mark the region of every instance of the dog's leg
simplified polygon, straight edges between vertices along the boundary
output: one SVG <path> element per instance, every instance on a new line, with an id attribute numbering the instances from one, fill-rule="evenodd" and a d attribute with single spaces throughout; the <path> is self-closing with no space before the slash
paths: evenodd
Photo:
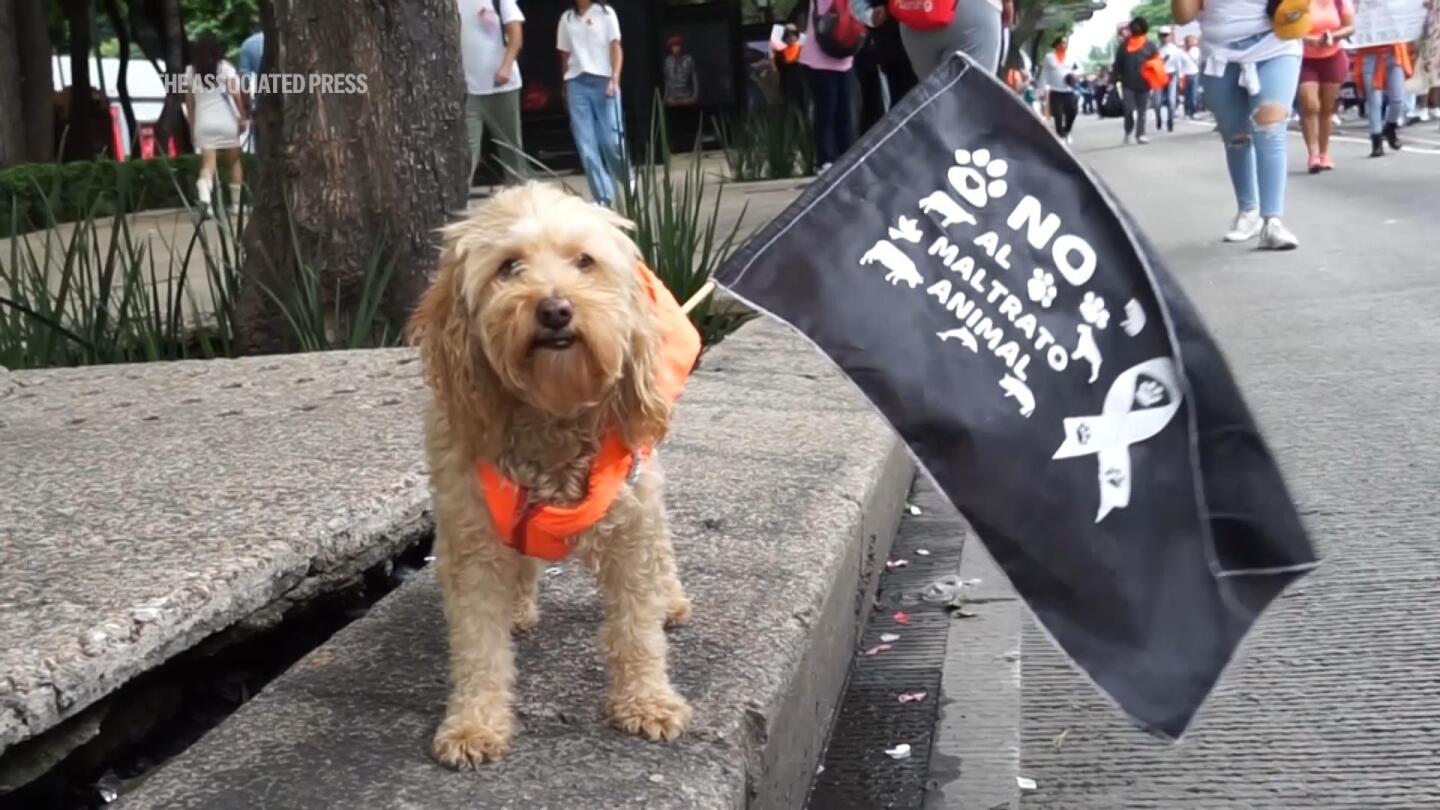
<path id="1" fill-rule="evenodd" d="M 442 591 L 450 639 L 451 688 L 446 714 L 435 735 L 433 751 L 440 763 L 457 768 L 472 768 L 498 759 L 508 751 L 513 729 L 512 711 L 514 668 L 511 630 L 521 566 L 518 554 L 486 539 L 454 536 L 443 531 L 437 542 L 437 575 Z"/>
<path id="2" fill-rule="evenodd" d="M 652 514 L 638 516 L 634 524 L 624 526 L 600 539 L 596 547 L 597 574 L 605 609 L 605 619 L 601 631 L 601 649 L 608 665 L 610 681 L 608 711 L 611 723 L 621 730 L 653 740 L 673 740 L 683 732 L 690 718 L 691 708 L 670 684 L 666 662 L 667 645 L 663 625 L 670 601 L 673 572 L 666 562 L 668 551 L 663 521 L 656 520 L 663 507 L 656 501 Z"/>
<path id="3" fill-rule="evenodd" d="M 539 622 L 538 591 L 538 581 L 543 564 L 541 560 L 529 557 L 521 557 L 518 562 L 519 570 L 512 622 L 512 629 L 523 632 L 533 628 Z"/>
<path id="4" fill-rule="evenodd" d="M 662 511 L 659 519 L 660 525 L 660 541 L 658 550 L 662 571 L 662 580 L 664 584 L 665 612 L 664 623 L 668 628 L 683 625 L 690 618 L 692 611 L 691 601 L 686 594 L 677 574 L 668 522 Z"/>

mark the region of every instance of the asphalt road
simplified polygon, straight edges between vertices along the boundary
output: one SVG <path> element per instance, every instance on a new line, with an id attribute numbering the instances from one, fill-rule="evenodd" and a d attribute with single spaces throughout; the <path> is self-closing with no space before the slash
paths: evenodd
<path id="1" fill-rule="evenodd" d="M 1208 126 L 1187 125 L 1142 147 L 1121 147 L 1120 122 L 1089 119 L 1077 129 L 1075 151 L 1111 185 L 1161 249 L 1220 342 L 1283 467 L 1324 563 L 1267 613 L 1183 744 L 1168 746 L 1135 731 L 1079 677 L 1031 625 L 1022 633 L 1020 773 L 1038 783 L 1019 802 L 1027 810 L 1213 809 L 1440 808 L 1440 467 L 1440 135 L 1434 123 L 1405 130 L 1418 148 L 1372 161 L 1363 130 L 1335 145 L 1337 171 L 1314 177 L 1303 174 L 1304 147 L 1294 133 L 1286 222 L 1302 241 L 1297 252 L 1267 253 L 1218 241 L 1234 211 L 1219 142 Z"/>

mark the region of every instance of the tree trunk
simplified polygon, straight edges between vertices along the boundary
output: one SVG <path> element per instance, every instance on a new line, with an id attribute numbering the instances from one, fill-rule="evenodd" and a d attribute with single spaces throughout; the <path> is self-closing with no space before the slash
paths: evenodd
<path id="1" fill-rule="evenodd" d="M 246 236 L 247 264 L 237 306 L 237 343 L 247 354 L 292 349 L 295 335 L 261 283 L 285 299 L 296 278 L 297 259 L 318 274 L 320 291 L 332 299 L 338 292 L 342 318 L 361 291 L 367 264 L 382 248 L 393 258 L 394 272 L 380 311 L 393 325 L 401 326 L 427 283 L 436 259 L 436 229 L 466 204 L 467 160 L 462 109 L 464 91 L 458 46 L 459 28 L 454 0 L 397 0 L 387 3 L 346 0 L 275 0 L 262 4 L 266 70 L 272 74 L 353 75 L 364 79 L 363 93 L 276 92 L 258 93 L 257 136 L 259 156 L 253 213 Z"/>
<path id="2" fill-rule="evenodd" d="M 95 138 L 93 92 L 90 81 L 90 65 L 92 41 L 92 21 L 90 13 L 91 0 L 66 0 L 64 5 L 70 36 L 70 60 L 71 64 L 68 130 L 65 134 L 65 159 L 92 160 L 95 156 Z"/>
<path id="3" fill-rule="evenodd" d="M 164 46 L 165 71 L 172 79 L 166 86 L 174 89 L 180 85 L 178 78 L 184 74 L 187 65 L 186 54 L 188 50 L 184 35 L 183 22 L 179 0 L 160 0 L 161 30 Z M 184 115 L 184 98 L 182 94 L 168 91 L 157 124 L 157 130 L 162 147 L 173 139 L 183 154 L 190 151 L 189 127 Z"/>
<path id="4" fill-rule="evenodd" d="M 128 90 L 128 73 L 131 43 L 127 21 L 120 11 L 118 0 L 105 0 L 106 12 L 115 31 L 120 50 L 117 89 L 128 134 L 128 142 L 124 147 L 133 153 L 138 143 L 138 130 L 131 97 Z M 123 159 L 123 155 L 116 155 L 117 160 Z"/>
<path id="5" fill-rule="evenodd" d="M 13 0 L 13 7 L 21 77 L 21 107 L 25 129 L 24 140 L 27 150 L 24 160 L 31 162 L 48 162 L 54 159 L 54 146 L 55 92 L 51 61 L 52 47 L 47 18 L 47 4 L 25 0 Z"/>
<path id="6" fill-rule="evenodd" d="M 16 0 L 0 0 L 0 169 L 24 162 L 28 154 L 23 109 L 20 62 L 15 9 Z M 0 200 L 0 215 L 4 215 L 7 201 Z"/>

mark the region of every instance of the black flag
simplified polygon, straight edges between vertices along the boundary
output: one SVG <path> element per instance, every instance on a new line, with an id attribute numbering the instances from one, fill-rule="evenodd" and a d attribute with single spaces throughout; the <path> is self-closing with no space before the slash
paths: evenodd
<path id="1" fill-rule="evenodd" d="M 1053 640 L 1144 729 L 1172 739 L 1181 736 L 1257 616 L 1285 587 L 1315 565 L 1315 557 L 1282 479 L 1217 347 L 1184 295 L 1114 201 L 1015 95 L 959 54 L 929 77 L 716 275 L 721 287 L 802 331 L 850 377 L 904 439 L 914 456 L 968 520 Z"/>

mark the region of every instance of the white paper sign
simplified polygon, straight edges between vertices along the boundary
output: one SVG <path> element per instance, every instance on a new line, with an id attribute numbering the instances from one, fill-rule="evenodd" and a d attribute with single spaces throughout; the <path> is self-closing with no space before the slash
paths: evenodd
<path id="1" fill-rule="evenodd" d="M 1348 44 L 1355 48 L 1389 44 L 1413 42 L 1419 38 L 1424 27 L 1426 13 L 1424 0 L 1356 0 L 1355 33 Z"/>

